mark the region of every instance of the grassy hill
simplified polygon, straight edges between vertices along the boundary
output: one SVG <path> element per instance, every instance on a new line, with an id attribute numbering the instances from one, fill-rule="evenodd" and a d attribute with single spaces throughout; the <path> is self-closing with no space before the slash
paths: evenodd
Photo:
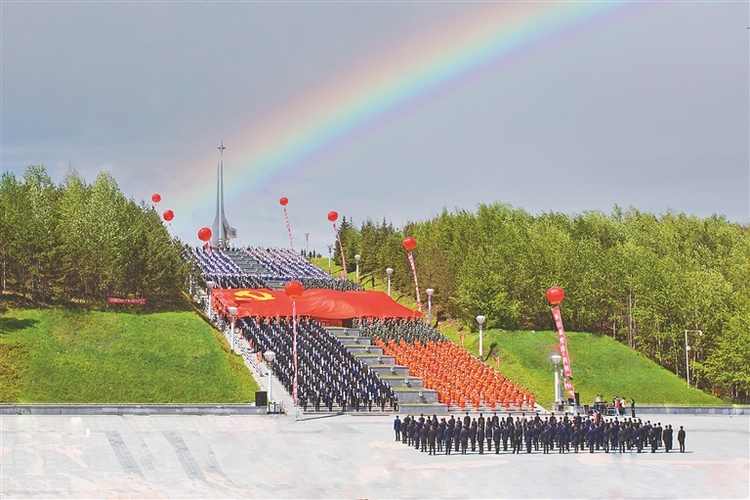
<path id="1" fill-rule="evenodd" d="M 147 314 L 77 311 L 54 309 L 12 309 L 0 309 L 0 402 L 69 403 L 243 403 L 253 401 L 257 385 L 239 357 L 230 355 L 227 341 L 193 312 L 175 312 Z"/>
<path id="2" fill-rule="evenodd" d="M 719 405 L 728 403 L 697 389 L 686 387 L 685 381 L 628 347 L 606 336 L 585 333 L 567 332 L 574 386 L 583 404 L 592 402 L 597 394 L 603 393 L 606 400 L 611 401 L 613 396 L 632 398 L 639 404 L 702 405 Z M 490 330 L 484 332 L 483 341 L 484 360 L 494 366 L 494 356 L 499 353 L 500 363 L 499 370 L 505 375 L 533 392 L 544 406 L 549 408 L 554 398 L 553 367 L 550 357 L 557 350 L 557 332 L 545 331 L 539 332 Z M 464 347 L 476 355 L 478 351 L 478 333 L 464 332 Z M 452 325 L 443 327 L 443 334 L 455 342 L 460 343 L 460 331 Z"/>

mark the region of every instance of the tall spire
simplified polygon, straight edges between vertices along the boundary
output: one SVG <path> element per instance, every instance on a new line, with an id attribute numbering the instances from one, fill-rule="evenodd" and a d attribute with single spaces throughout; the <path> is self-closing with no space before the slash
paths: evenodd
<path id="1" fill-rule="evenodd" d="M 215 248 L 226 248 L 229 241 L 237 236 L 237 230 L 228 224 L 225 216 L 224 201 L 223 176 L 223 152 L 226 149 L 222 141 L 219 147 L 221 158 L 217 165 L 217 188 L 216 211 L 215 219 L 212 226 L 211 246 Z"/>

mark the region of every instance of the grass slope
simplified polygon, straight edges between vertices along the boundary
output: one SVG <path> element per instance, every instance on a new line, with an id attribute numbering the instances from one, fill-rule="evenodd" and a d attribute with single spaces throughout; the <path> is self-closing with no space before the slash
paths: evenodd
<path id="1" fill-rule="evenodd" d="M 638 353 L 606 336 L 585 333 L 567 332 L 575 390 L 579 392 L 582 404 L 592 402 L 598 393 L 603 393 L 606 399 L 611 401 L 613 396 L 632 398 L 639 404 L 702 405 L 719 405 L 725 402 L 697 389 L 686 387 L 685 381 Z M 500 363 L 499 369 L 505 375 L 533 392 L 540 403 L 549 408 L 554 399 L 553 366 L 549 358 L 557 350 L 557 333 L 549 331 L 540 332 L 491 330 L 484 332 L 483 342 L 484 360 L 494 366 L 494 356 L 499 353 Z M 478 350 L 478 334 L 464 332 L 464 346 L 476 356 Z M 446 325 L 442 333 L 455 342 L 460 343 L 460 330 Z"/>
<path id="2" fill-rule="evenodd" d="M 245 403 L 253 400 L 257 385 L 239 356 L 230 356 L 228 343 L 221 335 L 192 312 L 178 312 L 139 314 L 42 309 L 7 309 L 0 314 L 0 402 L 69 403 Z"/>

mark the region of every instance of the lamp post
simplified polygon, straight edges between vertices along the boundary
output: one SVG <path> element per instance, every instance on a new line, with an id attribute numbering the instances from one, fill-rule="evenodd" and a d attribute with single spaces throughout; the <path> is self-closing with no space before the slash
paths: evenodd
<path id="1" fill-rule="evenodd" d="M 556 407 L 561 400 L 560 388 L 559 369 L 559 364 L 562 358 L 559 354 L 553 354 L 550 359 L 553 361 L 555 367 L 554 370 L 554 376 L 555 392 L 554 390 L 555 398 L 555 405 Z"/>
<path id="2" fill-rule="evenodd" d="M 333 244 L 329 244 L 327 245 L 328 251 L 328 270 L 330 276 L 332 273 L 331 257 Z"/>
<path id="3" fill-rule="evenodd" d="M 390 298 L 391 295 L 391 276 L 394 270 L 390 267 L 386 269 L 387 277 L 387 293 Z"/>
<path id="4" fill-rule="evenodd" d="M 206 311 L 209 321 L 211 321 L 211 292 L 215 285 L 215 281 L 206 281 L 207 291 L 207 309 Z"/>
<path id="5" fill-rule="evenodd" d="M 478 351 L 480 361 L 483 354 L 483 325 L 486 319 L 484 315 L 479 315 L 475 318 L 479 325 L 479 346 Z"/>
<path id="6" fill-rule="evenodd" d="M 434 289 L 430 288 L 426 289 L 426 291 L 428 298 L 428 317 L 427 321 L 429 327 L 431 324 L 432 309 L 431 298 L 434 292 Z"/>
<path id="7" fill-rule="evenodd" d="M 305 257 L 308 258 L 309 258 L 309 237 L 310 233 L 308 232 L 306 232 L 304 233 L 306 241 L 305 253 Z"/>
<path id="8" fill-rule="evenodd" d="M 359 284 L 359 264 L 361 257 L 361 255 L 357 254 L 353 257 L 355 257 L 356 265 L 356 283 Z"/>
<path id="9" fill-rule="evenodd" d="M 272 400 L 272 368 L 273 362 L 275 358 L 275 353 L 271 350 L 269 350 L 264 353 L 264 357 L 267 363 L 268 369 L 267 374 L 268 378 L 267 382 L 268 388 L 268 399 L 269 407 Z"/>
<path id="10" fill-rule="evenodd" d="M 238 308 L 234 306 L 227 307 L 231 318 L 231 351 L 233 355 L 235 352 L 234 346 L 235 342 L 235 318 L 238 311 Z"/>
<path id="11" fill-rule="evenodd" d="M 689 361 L 689 353 L 691 349 L 690 345 L 688 343 L 688 333 L 698 333 L 701 337 L 703 333 L 702 330 L 684 330 L 685 338 L 685 345 L 686 367 L 686 377 L 687 387 L 690 388 L 690 382 Z"/>

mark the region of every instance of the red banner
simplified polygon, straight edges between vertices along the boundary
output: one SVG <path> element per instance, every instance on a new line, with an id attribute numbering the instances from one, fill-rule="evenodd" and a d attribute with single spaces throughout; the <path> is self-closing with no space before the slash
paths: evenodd
<path id="1" fill-rule="evenodd" d="M 308 289 L 296 301 L 296 314 L 302 316 L 309 316 L 323 320 L 339 320 L 363 317 L 390 318 L 394 317 L 407 318 L 419 318 L 421 314 L 397 303 L 384 292 L 370 291 L 349 291 L 345 292 L 326 289 Z M 257 315 L 263 317 L 292 316 L 292 302 L 283 290 L 257 289 L 213 289 L 213 305 L 223 310 L 232 305 L 238 307 L 237 318 Z"/>
<path id="2" fill-rule="evenodd" d="M 139 305 L 145 305 L 147 300 L 146 298 L 128 298 L 108 297 L 108 304 L 118 304 Z"/>
<path id="3" fill-rule="evenodd" d="M 560 312 L 559 306 L 554 306 L 551 311 L 558 331 L 559 349 L 562 359 L 565 390 L 570 394 L 570 397 L 574 397 L 574 388 L 571 380 L 572 378 L 572 373 L 566 335 L 564 329 L 562 319 Z"/>

